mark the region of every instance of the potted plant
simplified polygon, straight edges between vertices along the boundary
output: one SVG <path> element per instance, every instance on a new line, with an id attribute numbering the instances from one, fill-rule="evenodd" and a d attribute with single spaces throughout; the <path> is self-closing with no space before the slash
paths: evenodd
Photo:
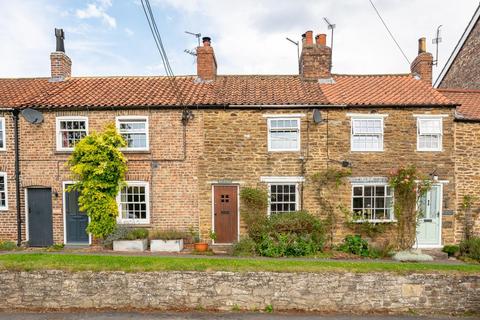
<path id="1" fill-rule="evenodd" d="M 194 250 L 200 252 L 205 252 L 208 250 L 208 246 L 209 246 L 207 242 L 202 242 L 200 241 L 200 237 L 198 232 L 195 232 L 192 236 L 194 243 Z"/>
<path id="2" fill-rule="evenodd" d="M 150 250 L 153 252 L 178 252 L 183 251 L 185 234 L 176 230 L 167 230 L 163 231 L 157 230 L 150 233 Z"/>
<path id="3" fill-rule="evenodd" d="M 141 252 L 146 250 L 148 246 L 148 230 L 143 228 L 131 228 L 124 234 L 117 239 L 113 241 L 113 251 L 126 251 Z"/>

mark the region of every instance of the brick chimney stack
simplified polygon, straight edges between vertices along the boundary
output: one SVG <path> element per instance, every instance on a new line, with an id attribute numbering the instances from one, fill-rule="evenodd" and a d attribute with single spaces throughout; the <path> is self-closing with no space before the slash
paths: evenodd
<path id="1" fill-rule="evenodd" d="M 424 36 L 418 40 L 418 55 L 412 63 L 410 68 L 412 73 L 419 76 L 421 80 L 425 81 L 430 85 L 432 85 L 432 74 L 433 58 L 432 54 L 426 51 L 426 40 Z"/>
<path id="2" fill-rule="evenodd" d="M 326 34 L 318 34 L 315 38 L 315 43 L 313 40 L 313 31 L 307 31 L 302 36 L 302 50 L 300 58 L 300 75 L 305 80 L 313 80 L 317 81 L 320 79 L 331 79 L 331 48 L 326 45 Z"/>
<path id="3" fill-rule="evenodd" d="M 71 68 L 72 62 L 70 58 L 65 54 L 64 43 L 64 33 L 63 29 L 55 29 L 56 43 L 56 51 L 50 54 L 51 66 L 51 81 L 62 81 L 71 76 Z"/>
<path id="4" fill-rule="evenodd" d="M 197 57 L 197 75 L 200 79 L 205 81 L 214 80 L 217 74 L 217 64 L 213 48 L 211 46 L 211 37 L 203 37 L 203 46 L 199 46 L 196 51 Z"/>

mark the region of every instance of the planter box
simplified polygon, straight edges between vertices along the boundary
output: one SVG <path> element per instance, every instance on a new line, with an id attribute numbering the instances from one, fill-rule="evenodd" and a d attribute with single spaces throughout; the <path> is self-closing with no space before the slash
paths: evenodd
<path id="1" fill-rule="evenodd" d="M 150 250 L 153 252 L 179 252 L 183 250 L 183 239 L 178 239 L 180 240 L 151 240 L 150 245 Z"/>
<path id="2" fill-rule="evenodd" d="M 141 252 L 146 250 L 148 246 L 148 240 L 146 239 L 140 239 L 138 240 L 119 240 L 113 241 L 113 250 L 116 251 L 126 251 Z"/>

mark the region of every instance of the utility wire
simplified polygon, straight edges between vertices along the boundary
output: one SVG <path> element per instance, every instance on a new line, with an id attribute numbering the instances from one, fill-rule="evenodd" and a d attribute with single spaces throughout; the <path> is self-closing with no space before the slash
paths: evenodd
<path id="1" fill-rule="evenodd" d="M 392 33 L 383 19 L 381 15 L 374 4 L 372 0 L 369 0 L 376 13 L 386 29 L 389 34 L 404 57 L 405 59 L 408 63 L 410 65 L 411 63 L 406 55 L 397 41 Z"/>

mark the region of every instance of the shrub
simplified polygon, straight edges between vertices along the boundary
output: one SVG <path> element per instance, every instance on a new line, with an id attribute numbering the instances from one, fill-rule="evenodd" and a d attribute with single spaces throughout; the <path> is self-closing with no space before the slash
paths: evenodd
<path id="1" fill-rule="evenodd" d="M 248 237 L 244 237 L 238 242 L 234 245 L 233 250 L 233 255 L 238 256 L 252 256 L 257 254 L 256 249 L 256 243 L 252 239 Z"/>
<path id="2" fill-rule="evenodd" d="M 127 234 L 125 239 L 123 240 L 130 240 L 147 239 L 149 234 L 149 232 L 147 229 L 143 228 L 134 228 L 136 229 L 131 229 Z"/>
<path id="3" fill-rule="evenodd" d="M 268 195 L 266 191 L 261 189 L 246 187 L 241 189 L 240 193 L 241 203 L 241 215 L 246 225 L 247 233 L 251 239 L 257 241 L 268 218 L 266 214 L 268 205 Z"/>
<path id="4" fill-rule="evenodd" d="M 460 251 L 460 247 L 457 245 L 445 245 L 442 250 L 443 252 L 447 253 L 450 258 Z"/>
<path id="5" fill-rule="evenodd" d="M 114 231 L 106 237 L 103 241 L 103 246 L 111 249 L 113 245 L 113 241 L 120 240 L 129 240 L 144 239 L 148 238 L 148 230 L 143 228 L 132 228 L 127 226 L 121 225 L 117 225 Z"/>
<path id="6" fill-rule="evenodd" d="M 347 235 L 342 244 L 339 246 L 339 250 L 348 253 L 350 253 L 364 257 L 366 257 L 370 256 L 369 246 L 367 241 L 364 239 L 362 239 L 360 235 Z"/>
<path id="7" fill-rule="evenodd" d="M 304 256 L 313 254 L 319 251 L 321 251 L 323 243 L 319 243 L 312 239 L 311 235 L 299 235 L 292 233 L 281 233 L 273 232 L 275 233 L 264 235 L 256 247 L 260 255 L 270 257 L 295 256 Z"/>
<path id="8" fill-rule="evenodd" d="M 0 250 L 3 251 L 8 251 L 15 250 L 17 247 L 16 243 L 11 241 L 3 241 L 1 242 L 0 243 Z"/>
<path id="9" fill-rule="evenodd" d="M 175 240 L 189 238 L 190 236 L 188 233 L 176 230 L 155 230 L 151 232 L 150 233 L 149 238 L 155 240 L 159 239 L 162 240 Z"/>
<path id="10" fill-rule="evenodd" d="M 475 260 L 480 261 L 480 237 L 472 237 L 471 239 L 465 240 L 460 243 L 460 251 L 462 255 Z"/>

